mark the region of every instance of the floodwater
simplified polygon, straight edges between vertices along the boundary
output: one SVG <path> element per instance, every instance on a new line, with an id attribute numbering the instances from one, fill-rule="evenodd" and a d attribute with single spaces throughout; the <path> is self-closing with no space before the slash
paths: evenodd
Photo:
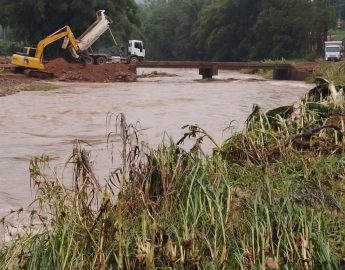
<path id="1" fill-rule="evenodd" d="M 168 69 L 162 71 L 179 75 L 174 77 L 142 79 L 134 83 L 111 83 L 107 84 L 73 83 L 59 83 L 61 88 L 48 92 L 24 92 L 0 98 L 0 217 L 12 209 L 27 205 L 32 199 L 29 180 L 29 163 L 32 158 L 44 153 L 53 158 L 52 167 L 59 177 L 69 178 L 70 176 L 64 169 L 64 164 L 71 153 L 75 139 L 81 139 L 91 144 L 93 161 L 97 176 L 101 178 L 106 177 L 110 169 L 115 166 L 111 161 L 111 151 L 107 149 L 107 134 L 110 130 L 106 123 L 107 113 L 125 113 L 128 123 L 140 123 L 143 130 L 142 140 L 147 141 L 152 147 L 161 144 L 165 133 L 177 141 L 183 134 L 182 126 L 186 124 L 197 124 L 203 128 L 220 143 L 229 136 L 229 131 L 223 131 L 231 124 L 240 130 L 254 103 L 259 104 L 264 110 L 294 103 L 312 86 L 302 82 L 280 81 L 266 81 L 254 80 L 258 77 L 228 71 L 220 72 L 218 77 L 219 81 L 207 82 L 199 81 L 200 77 L 197 70 L 180 70 Z M 138 70 L 139 75 L 144 70 Z M 115 148 L 115 155 L 119 153 Z"/>

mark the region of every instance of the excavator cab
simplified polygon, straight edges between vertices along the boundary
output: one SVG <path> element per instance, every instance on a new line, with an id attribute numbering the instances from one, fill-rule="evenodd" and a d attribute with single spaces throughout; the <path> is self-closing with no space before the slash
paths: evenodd
<path id="1" fill-rule="evenodd" d="M 36 53 L 36 48 L 30 47 L 24 47 L 24 51 L 26 51 L 26 55 L 30 57 L 34 57 Z"/>
<path id="2" fill-rule="evenodd" d="M 12 55 L 12 58 L 11 63 L 17 66 L 17 67 L 26 68 L 40 69 L 44 69 L 44 67 L 40 58 L 35 57 L 36 55 L 36 50 L 38 49 L 31 47 L 24 47 L 23 51 L 22 52 L 18 52 Z"/>
<path id="3" fill-rule="evenodd" d="M 17 55 L 20 55 L 30 57 L 34 57 L 36 53 L 36 48 L 28 47 L 24 47 L 22 52 L 16 52 Z"/>

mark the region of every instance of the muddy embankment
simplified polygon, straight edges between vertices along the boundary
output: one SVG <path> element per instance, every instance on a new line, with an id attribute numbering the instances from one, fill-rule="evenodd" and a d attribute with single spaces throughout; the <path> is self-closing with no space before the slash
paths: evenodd
<path id="1" fill-rule="evenodd" d="M 121 63 L 114 63 L 102 65 L 88 65 L 77 63 L 70 63 L 62 58 L 58 58 L 45 64 L 46 71 L 51 73 L 55 76 L 57 80 L 62 81 L 76 81 L 83 82 L 81 81 L 92 82 L 130 82 L 135 81 L 136 77 L 135 73 L 130 70 L 129 65 Z"/>
<path id="2" fill-rule="evenodd" d="M 291 80 L 301 81 L 304 81 L 310 76 L 313 74 L 315 67 L 316 69 L 317 63 L 315 62 L 304 62 L 300 63 L 297 63 L 293 65 L 294 67 L 293 71 L 292 69 Z"/>
<path id="3" fill-rule="evenodd" d="M 80 82 L 99 82 L 103 83 L 116 82 L 132 82 L 136 80 L 136 74 L 130 70 L 129 65 L 121 63 L 114 63 L 102 65 L 87 65 L 79 63 L 70 63 L 61 57 L 45 63 L 45 71 L 53 75 L 53 79 L 49 81 L 60 81 L 73 82 L 71 81 Z M 0 57 L 1 64 L 0 67 L 0 96 L 11 94 L 25 89 L 28 84 L 36 83 L 42 79 L 35 78 L 26 76 L 23 74 L 16 73 L 14 69 L 8 67 L 9 62 L 9 58 Z M 1 68 L 1 66 L 5 68 Z"/>

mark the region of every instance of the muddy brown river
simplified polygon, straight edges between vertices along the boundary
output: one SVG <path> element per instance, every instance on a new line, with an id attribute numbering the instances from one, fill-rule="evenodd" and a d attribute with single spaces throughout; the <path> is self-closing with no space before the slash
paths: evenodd
<path id="1" fill-rule="evenodd" d="M 32 200 L 29 182 L 29 163 L 31 158 L 44 153 L 53 158 L 52 168 L 56 170 L 59 177 L 70 178 L 64 170 L 64 164 L 70 155 L 75 138 L 84 140 L 92 144 L 92 156 L 97 176 L 101 178 L 105 177 L 114 164 L 111 163 L 111 154 L 107 147 L 107 131 L 106 118 L 108 113 L 124 113 L 129 123 L 140 122 L 143 129 L 142 139 L 153 146 L 160 144 L 165 133 L 177 141 L 183 134 L 181 127 L 186 124 L 197 124 L 204 128 L 220 143 L 229 136 L 229 132 L 224 130 L 231 122 L 238 130 L 243 128 L 243 124 L 254 103 L 265 109 L 269 109 L 294 103 L 312 86 L 302 82 L 280 81 L 260 81 L 258 77 L 228 71 L 219 73 L 219 81 L 201 82 L 197 70 L 176 70 L 170 69 L 163 71 L 179 75 L 175 77 L 153 78 L 141 79 L 135 83 L 111 83 L 107 84 L 73 83 L 58 83 L 62 88 L 47 92 L 24 92 L 0 98 L 0 217 L 8 211 L 25 205 Z M 138 70 L 139 75 L 144 70 Z"/>

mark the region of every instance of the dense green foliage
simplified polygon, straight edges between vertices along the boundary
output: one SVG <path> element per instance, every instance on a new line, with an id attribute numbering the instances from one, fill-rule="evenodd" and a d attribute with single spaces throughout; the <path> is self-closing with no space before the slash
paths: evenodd
<path id="1" fill-rule="evenodd" d="M 191 37 L 194 30 L 194 25 L 203 6 L 210 2 L 209 0 L 199 0 L 183 1 L 179 0 L 163 1 L 148 1 L 143 8 L 143 12 L 144 16 L 143 21 L 143 28 L 144 36 L 147 42 L 147 51 L 150 58 L 159 59 L 176 59 L 180 60 L 189 59 L 194 60 L 202 57 L 202 51 L 198 50 L 196 46 L 196 41 Z"/>
<path id="2" fill-rule="evenodd" d="M 6 40 L 1 40 L 0 43 L 0 55 L 5 55 L 5 56 L 13 54 L 13 53 L 21 50 L 23 46 L 23 44 L 19 42 L 15 42 Z"/>
<path id="3" fill-rule="evenodd" d="M 263 1 L 262 9 L 254 26 L 255 40 L 255 50 L 254 55 L 258 59 L 268 57 L 272 58 L 289 57 L 296 57 L 306 55 L 306 54 L 310 48 L 312 40 L 309 33 L 312 27 L 312 16 L 309 3 L 303 0 L 282 0 L 280 1 Z"/>
<path id="4" fill-rule="evenodd" d="M 197 48 L 203 51 L 204 59 L 224 60 L 228 59 L 235 60 L 241 60 L 244 56 L 249 58 L 254 48 L 254 35 L 251 28 L 255 23 L 260 10 L 261 5 L 260 1 L 243 0 L 239 1 L 233 1 L 221 0 L 205 7 L 200 14 L 196 26 L 194 35 L 196 42 Z"/>
<path id="5" fill-rule="evenodd" d="M 336 14 L 336 15 L 344 20 L 345 20 L 345 4 L 343 0 L 333 0 L 332 2 L 332 6 L 334 7 Z"/>
<path id="6" fill-rule="evenodd" d="M 311 53 L 321 52 L 323 42 L 327 37 L 328 30 L 335 25 L 334 8 L 330 0 L 282 0 L 278 1 L 272 0 L 220 0 L 208 1 L 196 0 L 192 1 L 172 0 L 168 1 L 156 0 L 149 0 L 143 7 L 147 15 L 144 19 L 143 30 L 147 39 L 148 56 L 157 59 L 187 59 L 240 60 L 274 58 L 304 57 Z"/>
<path id="7" fill-rule="evenodd" d="M 14 37 L 21 41 L 25 40 L 34 46 L 40 39 L 67 24 L 71 26 L 77 37 L 94 19 L 96 10 L 105 9 L 109 17 L 113 19 L 112 29 L 121 45 L 130 38 L 139 39 L 144 39 L 147 49 L 147 57 L 151 59 L 172 60 L 254 60 L 305 57 L 322 52 L 323 43 L 327 38 L 328 30 L 335 26 L 336 18 L 343 18 L 345 13 L 345 5 L 339 0 L 214 0 L 147 0 L 138 7 L 134 0 L 123 0 L 119 1 L 105 0 L 76 0 L 72 1 L 62 0 L 53 1 L 45 0 L 0 0 L 0 25 L 9 26 L 13 31 Z M 106 36 L 99 47 L 104 51 L 111 51 L 110 37 Z"/>
<path id="8" fill-rule="evenodd" d="M 114 147 L 122 150 L 122 166 L 109 175 L 106 185 L 102 187 L 92 171 L 89 152 L 77 143 L 67 166 L 74 166 L 69 188 L 64 185 L 49 168 L 49 157 L 43 156 L 33 159 L 30 166 L 32 184 L 36 192 L 36 209 L 27 212 L 22 208 L 12 212 L 1 221 L 5 229 L 15 234 L 13 222 L 20 215 L 28 217 L 26 227 L 21 226 L 10 242 L 0 247 L 0 269 L 198 269 L 340 269 L 344 268 L 345 236 L 344 218 L 345 196 L 345 138 L 343 128 L 343 117 L 338 116 L 345 114 L 345 98 L 341 88 L 323 82 L 302 99 L 300 104 L 277 109 L 264 113 L 256 106 L 248 118 L 246 132 L 235 134 L 220 146 L 199 126 L 189 126 L 184 137 L 176 144 L 172 142 L 153 150 L 146 149 L 135 135 L 135 126 L 126 124 L 124 115 L 117 116 L 114 131 Z M 214 153 L 207 157 L 200 149 L 200 143 L 208 138 L 214 142 Z M 179 146 L 185 139 L 197 137 L 195 146 L 188 152 Z"/>

